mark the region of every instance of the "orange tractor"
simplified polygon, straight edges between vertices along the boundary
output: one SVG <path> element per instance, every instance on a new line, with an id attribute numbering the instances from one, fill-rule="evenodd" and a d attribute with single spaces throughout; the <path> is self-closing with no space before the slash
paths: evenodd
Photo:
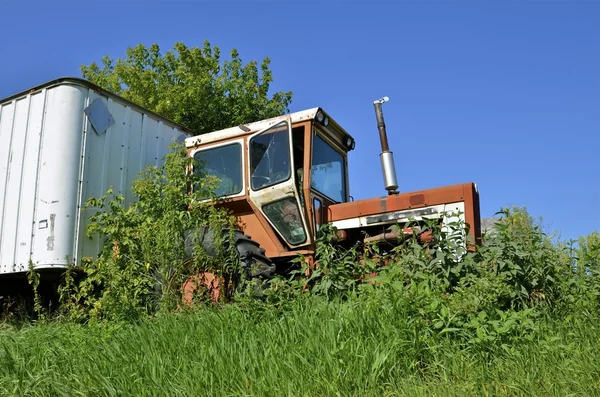
<path id="1" fill-rule="evenodd" d="M 438 219 L 442 226 L 458 219 L 469 226 L 469 239 L 476 244 L 480 239 L 480 221 L 479 198 L 476 184 L 468 183 L 405 193 L 398 193 L 393 154 L 389 149 L 382 109 L 387 97 L 374 102 L 382 150 L 380 157 L 387 196 L 352 201 L 349 190 L 348 165 L 348 152 L 355 148 L 355 139 L 320 107 L 188 138 L 186 144 L 188 155 L 203 164 L 202 172 L 216 176 L 220 181 L 215 193 L 223 199 L 218 205 L 226 208 L 237 217 L 241 230 L 236 231 L 236 246 L 243 266 L 251 267 L 260 264 L 258 273 L 264 275 L 285 268 L 291 259 L 301 254 L 311 263 L 316 255 L 316 239 L 323 224 L 328 223 L 337 228 L 336 237 L 340 243 L 352 245 L 358 242 L 392 245 L 400 241 L 402 231 L 391 227 L 411 220 Z"/>

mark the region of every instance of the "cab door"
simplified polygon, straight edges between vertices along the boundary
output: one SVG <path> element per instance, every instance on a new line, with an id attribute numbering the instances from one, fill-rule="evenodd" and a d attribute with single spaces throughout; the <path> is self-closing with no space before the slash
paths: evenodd
<path id="1" fill-rule="evenodd" d="M 249 196 L 251 201 L 261 212 L 290 248 L 305 246 L 312 242 L 311 233 L 308 233 L 307 221 L 303 210 L 301 210 L 297 180 L 298 176 L 293 172 L 296 168 L 293 162 L 292 131 L 291 120 L 288 118 L 256 133 L 249 138 L 248 150 L 249 172 Z"/>

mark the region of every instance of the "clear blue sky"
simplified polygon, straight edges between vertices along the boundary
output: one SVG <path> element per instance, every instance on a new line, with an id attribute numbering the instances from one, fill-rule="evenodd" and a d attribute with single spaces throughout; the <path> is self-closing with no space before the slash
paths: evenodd
<path id="1" fill-rule="evenodd" d="M 489 217 L 506 205 L 526 206 L 532 215 L 543 217 L 547 231 L 559 231 L 564 239 L 600 230 L 600 2 L 588 1 L 471 2 L 467 1 L 414 2 L 400 1 L 170 1 L 0 1 L 1 50 L 0 75 L 0 98 L 62 75 L 80 75 L 78 66 L 100 60 L 103 55 L 122 56 L 129 45 L 158 43 L 164 51 L 179 41 L 195 47 L 206 39 L 226 53 L 235 46 L 245 62 L 270 56 L 275 79 L 273 89 L 293 90 L 292 112 L 320 105 L 356 138 L 358 148 L 350 154 L 350 191 L 356 200 L 384 194 L 378 155 L 380 151 L 372 102 L 383 96 L 391 97 L 384 110 L 391 148 L 395 153 L 401 192 L 472 181 L 480 188 L 482 216 Z"/>

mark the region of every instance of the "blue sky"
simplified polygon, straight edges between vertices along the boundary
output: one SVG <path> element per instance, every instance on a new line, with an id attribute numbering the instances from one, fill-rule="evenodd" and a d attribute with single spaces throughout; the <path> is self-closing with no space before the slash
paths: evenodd
<path id="1" fill-rule="evenodd" d="M 350 188 L 355 200 L 384 194 L 378 155 L 380 151 L 372 101 L 383 96 L 391 97 L 384 110 L 391 150 L 395 152 L 400 191 L 410 191 L 471 181 L 479 185 L 482 215 L 488 218 L 505 205 L 525 206 L 533 216 L 541 216 L 547 231 L 559 231 L 564 240 L 600 230 L 600 3 L 591 1 L 516 1 L 509 2 L 429 1 L 186 1 L 0 1 L 0 24 L 3 34 L 0 46 L 0 98 L 62 75 L 80 76 L 79 65 L 99 61 L 103 55 L 122 56 L 129 45 L 158 43 L 164 51 L 180 40 L 189 46 L 201 45 L 205 39 L 220 47 L 224 55 L 236 46 L 245 62 L 271 57 L 275 90 L 293 90 L 292 112 L 320 105 L 355 137 L 358 145 L 350 155 Z"/>

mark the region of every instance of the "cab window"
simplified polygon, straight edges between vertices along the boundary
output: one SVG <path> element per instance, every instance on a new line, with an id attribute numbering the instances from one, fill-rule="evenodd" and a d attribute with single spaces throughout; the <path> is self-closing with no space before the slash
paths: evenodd
<path id="1" fill-rule="evenodd" d="M 345 163 L 343 155 L 336 150 L 318 135 L 314 135 L 312 154 L 311 179 L 311 187 L 336 202 L 344 202 L 346 197 L 345 168 Z"/>
<path id="2" fill-rule="evenodd" d="M 237 143 L 221 146 L 196 152 L 193 157 L 198 163 L 197 171 L 201 177 L 208 175 L 216 176 L 219 180 L 218 185 L 214 192 L 218 197 L 238 194 L 242 192 L 243 185 L 242 174 L 241 145 Z"/>

